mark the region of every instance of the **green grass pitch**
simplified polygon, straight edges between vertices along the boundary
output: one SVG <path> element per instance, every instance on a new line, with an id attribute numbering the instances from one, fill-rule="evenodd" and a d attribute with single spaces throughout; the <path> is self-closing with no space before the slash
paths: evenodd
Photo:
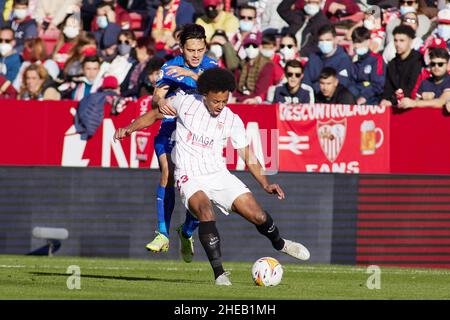
<path id="1" fill-rule="evenodd" d="M 39 257 L 8 255 L 0 255 L 0 299 L 167 299 L 171 300 L 220 299 L 283 299 L 450 299 L 450 270 L 440 269 L 431 269 L 381 268 L 381 288 L 370 290 L 365 286 L 371 274 L 367 274 L 365 267 L 302 264 L 284 264 L 284 278 L 278 287 L 258 287 L 253 284 L 251 276 L 251 263 L 224 263 L 225 269 L 231 271 L 232 287 L 214 287 L 210 265 L 206 262 L 195 262 L 188 264 L 181 261 L 154 260 L 158 257 L 151 255 L 146 260 L 66 257 Z M 72 265 L 80 266 L 80 289 L 68 290 L 67 283 L 68 279 L 67 268 Z"/>

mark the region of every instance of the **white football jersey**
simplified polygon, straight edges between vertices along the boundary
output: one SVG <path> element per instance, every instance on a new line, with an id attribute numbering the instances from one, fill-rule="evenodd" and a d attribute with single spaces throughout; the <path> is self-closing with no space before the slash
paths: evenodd
<path id="1" fill-rule="evenodd" d="M 175 146 L 172 151 L 172 160 L 175 165 L 176 174 L 184 174 L 190 176 L 201 176 L 210 174 L 226 169 L 226 162 L 223 154 L 223 150 L 226 146 L 228 138 L 231 138 L 232 145 L 236 149 L 241 149 L 248 145 L 244 124 L 238 115 L 235 114 L 226 106 L 217 117 L 212 117 L 203 101 L 203 96 L 199 95 L 177 95 L 172 99 L 171 104 L 177 111 L 177 126 L 175 132 Z"/>

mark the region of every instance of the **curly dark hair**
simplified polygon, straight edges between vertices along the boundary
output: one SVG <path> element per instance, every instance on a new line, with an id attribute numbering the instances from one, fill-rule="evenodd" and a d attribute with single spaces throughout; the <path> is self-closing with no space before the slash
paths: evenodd
<path id="1" fill-rule="evenodd" d="M 233 92 L 236 88 L 236 84 L 234 76 L 229 70 L 217 67 L 215 68 L 209 69 L 202 73 L 199 78 L 197 82 L 197 89 L 200 94 L 205 95 L 211 92 L 221 92 L 226 91 Z"/>

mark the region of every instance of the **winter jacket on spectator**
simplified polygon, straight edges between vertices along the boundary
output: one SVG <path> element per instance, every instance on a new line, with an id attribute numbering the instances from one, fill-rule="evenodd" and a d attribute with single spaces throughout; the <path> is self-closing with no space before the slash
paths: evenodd
<path id="1" fill-rule="evenodd" d="M 316 103 L 342 104 L 347 104 L 351 105 L 356 104 L 356 103 L 355 99 L 350 91 L 345 87 L 341 84 L 339 84 L 336 89 L 332 97 L 326 98 L 320 91 L 316 96 Z"/>
<path id="2" fill-rule="evenodd" d="M 33 17 L 38 23 L 42 23 L 45 20 L 49 20 L 52 25 L 56 26 L 60 24 L 64 19 L 67 13 L 71 11 L 70 9 L 76 6 L 81 7 L 81 0 L 37 0 L 36 10 L 34 12 Z"/>
<path id="3" fill-rule="evenodd" d="M 318 37 L 317 33 L 321 26 L 329 23 L 329 21 L 321 10 L 307 21 L 303 10 L 292 10 L 291 7 L 297 0 L 283 0 L 278 7 L 277 11 L 282 18 L 289 24 L 288 32 L 295 35 L 299 44 L 300 53 L 302 57 L 307 57 L 313 52 L 317 51 Z"/>
<path id="4" fill-rule="evenodd" d="M 395 90 L 402 89 L 405 97 L 415 98 L 415 92 L 413 92 L 424 64 L 423 61 L 423 57 L 419 52 L 412 50 L 408 57 L 403 60 L 398 56 L 389 63 L 387 67 L 386 77 L 383 95 L 383 99 L 389 100 L 393 105 L 397 105 L 397 99 L 395 95 Z"/>
<path id="5" fill-rule="evenodd" d="M 216 30 L 224 30 L 227 36 L 231 37 L 238 31 L 239 27 L 239 20 L 233 13 L 229 12 L 221 11 L 214 21 L 210 19 L 205 15 L 200 17 L 196 19 L 195 23 L 200 25 L 205 28 L 206 40 L 209 42 Z"/>
<path id="6" fill-rule="evenodd" d="M 304 77 L 303 82 L 309 85 L 313 88 L 316 93 L 319 92 L 319 78 L 321 70 L 325 67 L 330 67 L 336 70 L 337 76 L 339 80 L 340 84 L 346 87 L 350 87 L 352 78 L 353 69 L 352 62 L 350 58 L 342 47 L 337 46 L 336 52 L 330 57 L 326 57 L 320 52 L 311 54 L 309 58 L 308 62 L 305 67 L 304 73 Z"/>
<path id="7" fill-rule="evenodd" d="M 16 43 L 15 48 L 18 53 L 20 53 L 23 51 L 24 43 L 26 39 L 34 38 L 38 36 L 37 24 L 35 20 L 28 17 L 23 21 L 18 23 L 16 19 L 11 21 L 10 27 L 14 30 L 14 34 Z"/>
<path id="8" fill-rule="evenodd" d="M 383 93 L 385 80 L 386 66 L 381 55 L 376 53 L 370 52 L 362 56 L 359 56 L 357 61 L 353 65 L 353 80 L 350 89 L 354 96 L 358 98 L 362 97 L 366 99 L 366 104 L 379 104 L 381 95 Z"/>
<path id="9" fill-rule="evenodd" d="M 5 56 L 6 57 L 0 56 L 0 75 L 4 75 L 9 81 L 13 82 L 17 75 L 18 75 L 20 67 L 22 62 L 21 61 L 20 55 L 14 50 L 10 54 Z"/>
<path id="10" fill-rule="evenodd" d="M 272 103 L 284 103 L 288 104 L 311 103 L 315 102 L 314 90 L 308 85 L 301 83 L 298 91 L 294 93 L 290 93 L 287 82 L 276 87 L 274 97 Z"/>

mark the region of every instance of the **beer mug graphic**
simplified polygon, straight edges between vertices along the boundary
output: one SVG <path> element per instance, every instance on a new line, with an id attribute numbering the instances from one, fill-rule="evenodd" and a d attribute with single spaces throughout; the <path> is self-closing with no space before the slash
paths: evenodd
<path id="1" fill-rule="evenodd" d="M 382 145 L 384 138 L 383 132 L 380 128 L 376 128 L 374 120 L 366 120 L 362 122 L 360 129 L 361 129 L 361 143 L 360 147 L 361 151 L 361 154 L 366 155 L 370 155 L 375 154 L 376 149 Z M 376 134 L 378 131 L 380 139 L 377 143 L 376 139 Z"/>

